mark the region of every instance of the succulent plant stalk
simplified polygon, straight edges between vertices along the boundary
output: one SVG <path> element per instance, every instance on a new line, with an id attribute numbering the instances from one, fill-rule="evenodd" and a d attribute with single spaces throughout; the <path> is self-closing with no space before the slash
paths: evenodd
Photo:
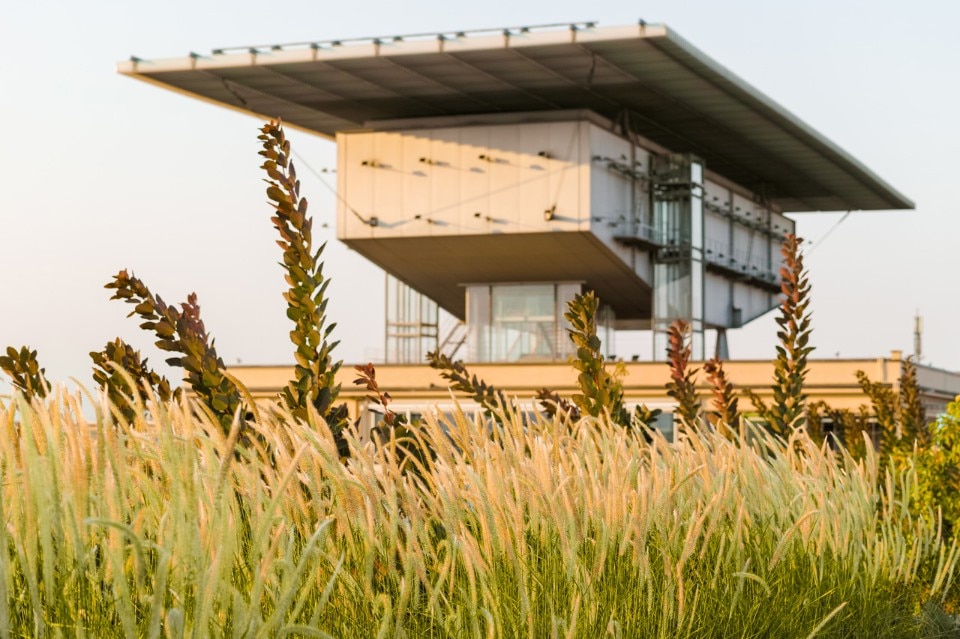
<path id="1" fill-rule="evenodd" d="M 289 336 L 295 347 L 294 377 L 281 392 L 281 400 L 296 417 L 306 419 L 310 405 L 323 417 L 337 442 L 342 455 L 348 455 L 342 433 L 347 424 L 347 410 L 345 405 L 335 405 L 341 387 L 334 380 L 342 362 L 333 360 L 331 354 L 338 342 L 329 340 L 336 323 L 327 324 L 326 312 L 327 304 L 326 290 L 330 280 L 323 275 L 323 264 L 320 260 L 325 245 L 314 250 L 312 239 L 312 218 L 307 215 L 308 201 L 300 196 L 300 185 L 291 156 L 290 142 L 286 138 L 281 121 L 270 121 L 260 129 L 262 168 L 268 176 L 266 194 L 275 213 L 271 220 L 280 237 L 277 243 L 283 251 L 282 264 L 289 289 L 283 294 L 287 304 L 287 316 L 295 325 Z"/>
<path id="2" fill-rule="evenodd" d="M 195 292 L 178 308 L 167 305 L 159 295 L 154 295 L 142 281 L 122 270 L 104 287 L 115 291 L 111 298 L 124 301 L 136 307 L 127 316 L 137 315 L 143 320 L 140 325 L 142 329 L 153 332 L 157 338 L 155 345 L 161 350 L 179 354 L 165 360 L 168 365 L 182 367 L 185 372 L 184 379 L 193 391 L 210 410 L 226 433 L 230 432 L 236 416 L 245 417 L 241 410 L 241 391 L 225 371 L 226 367 L 216 351 L 214 341 L 208 335 L 200 315 L 200 310 Z"/>
<path id="3" fill-rule="evenodd" d="M 555 417 L 558 413 L 567 415 L 571 419 L 576 420 L 581 417 L 580 409 L 574 404 L 561 396 L 553 390 L 546 388 L 542 388 L 537 393 L 536 398 L 546 415 L 551 418 Z"/>
<path id="4" fill-rule="evenodd" d="M 379 385 L 376 378 L 376 371 L 372 362 L 365 365 L 358 365 L 354 367 L 357 372 L 358 376 L 353 382 L 355 385 L 362 386 L 372 393 L 369 398 L 372 402 L 381 406 L 384 410 L 383 423 L 389 428 L 393 428 L 403 426 L 406 422 L 406 416 L 401 413 L 399 414 L 392 411 L 389 407 L 392 399 L 389 393 L 380 389 Z"/>
<path id="5" fill-rule="evenodd" d="M 135 409 L 128 401 L 128 397 L 137 396 L 144 402 L 150 399 L 151 392 L 162 401 L 179 400 L 182 394 L 182 388 L 172 389 L 169 381 L 155 372 L 147 366 L 147 359 L 142 359 L 139 352 L 119 338 L 111 342 L 108 342 L 102 351 L 89 353 L 94 363 L 93 377 L 95 382 L 107 395 L 112 404 L 118 407 L 128 424 L 136 418 Z M 130 381 L 134 381 L 134 387 L 130 388 Z"/>
<path id="6" fill-rule="evenodd" d="M 748 389 L 744 392 L 751 400 L 760 416 L 772 432 L 786 438 L 794 429 L 804 425 L 807 396 L 804 390 L 808 356 L 815 348 L 809 345 L 812 332 L 810 305 L 810 284 L 800 248 L 803 240 L 794 234 L 788 234 L 781 247 L 783 264 L 780 270 L 781 284 L 781 301 L 776 321 L 779 327 L 777 334 L 779 340 L 774 367 L 773 401 L 769 406 L 754 392 Z"/>
<path id="7" fill-rule="evenodd" d="M 572 400 L 582 414 L 599 418 L 606 410 L 615 422 L 627 428 L 631 425 L 630 415 L 624 406 L 622 385 L 616 377 L 607 371 L 604 357 L 601 351 L 601 340 L 597 334 L 596 317 L 600 302 L 593 290 L 582 294 L 578 294 L 568 304 L 568 310 L 563 314 L 572 327 L 568 330 L 570 338 L 576 348 L 576 356 L 573 362 L 574 368 L 579 371 L 578 382 L 580 393 L 574 394 Z"/>
<path id="8" fill-rule="evenodd" d="M 23 345 L 19 350 L 12 347 L 7 347 L 6 354 L 0 357 L 0 367 L 9 377 L 13 386 L 21 392 L 28 401 L 35 398 L 44 399 L 52 388 L 45 377 L 45 369 L 40 367 L 37 357 L 37 351 Z"/>
<path id="9" fill-rule="evenodd" d="M 704 371 L 707 375 L 707 379 L 712 388 L 713 394 L 712 406 L 717 415 L 718 425 L 730 429 L 735 429 L 739 426 L 740 417 L 738 407 L 738 399 L 733 385 L 729 380 L 723 368 L 723 362 L 718 358 L 714 358 L 704 363 Z"/>
<path id="10" fill-rule="evenodd" d="M 701 406 L 699 396 L 696 390 L 696 374 L 698 369 L 689 370 L 689 365 L 692 355 L 689 324 L 682 320 L 675 320 L 668 329 L 667 361 L 670 368 L 670 381 L 666 384 L 667 394 L 677 402 L 677 413 L 682 424 L 689 428 L 696 428 Z"/>
<path id="11" fill-rule="evenodd" d="M 448 381 L 452 389 L 467 394 L 482 407 L 486 415 L 495 418 L 497 411 L 509 408 L 503 393 L 475 375 L 471 376 L 462 361 L 453 361 L 446 355 L 439 352 L 429 352 L 426 356 L 429 365 L 440 372 L 441 376 Z"/>
<path id="12" fill-rule="evenodd" d="M 770 426 L 777 434 L 786 435 L 793 428 L 802 426 L 807 397 L 804 391 L 808 355 L 815 349 L 809 345 L 811 333 L 810 286 L 800 247 L 803 240 L 794 234 L 788 234 L 781 248 L 783 264 L 780 270 L 781 282 L 781 303 L 776 321 L 780 328 L 777 334 L 779 341 L 774 371 L 773 401 L 769 409 Z"/>

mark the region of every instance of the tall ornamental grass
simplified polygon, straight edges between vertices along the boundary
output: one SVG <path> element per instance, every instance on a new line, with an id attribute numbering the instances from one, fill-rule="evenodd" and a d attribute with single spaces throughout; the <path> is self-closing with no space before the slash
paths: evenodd
<path id="1" fill-rule="evenodd" d="M 432 454 L 410 455 L 395 441 L 376 447 L 347 431 L 353 457 L 344 465 L 332 436 L 313 411 L 307 424 L 283 413 L 263 414 L 261 423 L 225 433 L 214 416 L 205 417 L 198 405 L 148 403 L 129 424 L 103 397 L 84 398 L 59 390 L 43 401 L 0 400 L 0 576 L 0 636 L 4 637 L 664 637 L 925 637 L 922 606 L 949 591 L 958 548 L 940 545 L 935 524 L 916 519 L 892 495 L 910 493 L 913 470 L 897 470 L 878 488 L 876 456 L 857 461 L 816 446 L 801 430 L 784 443 L 756 430 L 725 437 L 690 430 L 674 445 L 594 418 L 529 420 L 516 410 L 476 423 L 459 414 L 449 423 L 428 417 L 412 447 Z M 96 420 L 85 420 L 81 402 L 96 404 Z"/>

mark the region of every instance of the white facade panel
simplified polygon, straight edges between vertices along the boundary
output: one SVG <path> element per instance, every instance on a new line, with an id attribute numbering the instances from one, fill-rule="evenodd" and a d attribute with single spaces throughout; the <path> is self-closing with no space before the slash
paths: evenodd
<path id="1" fill-rule="evenodd" d="M 590 206 L 583 206 L 583 199 L 589 196 L 590 168 L 580 141 L 587 129 L 576 122 L 454 127 L 397 131 L 345 133 L 339 136 L 341 164 L 338 180 L 340 192 L 345 201 L 340 203 L 341 214 L 351 207 L 365 217 L 376 217 L 379 223 L 375 228 L 341 215 L 339 231 L 341 239 L 369 237 L 415 237 L 443 235 L 574 231 L 588 227 Z"/>
<path id="2" fill-rule="evenodd" d="M 491 233 L 497 228 L 494 222 L 494 216 L 490 206 L 489 167 L 480 157 L 489 154 L 489 127 L 470 127 L 458 129 L 460 142 L 459 156 L 456 166 L 459 173 L 460 193 L 459 219 L 464 222 L 471 221 L 469 226 L 465 226 L 465 233 L 469 229 L 476 233 Z"/>
<path id="3" fill-rule="evenodd" d="M 371 214 L 375 210 L 373 198 L 374 191 L 366 182 L 373 179 L 373 169 L 362 165 L 374 156 L 373 150 L 374 138 L 373 134 L 356 134 L 348 136 L 338 133 L 338 191 L 343 201 L 338 203 L 338 237 L 355 237 L 362 238 L 374 236 L 374 229 L 364 224 L 350 212 L 344 202 L 348 202 L 349 206 L 365 215 Z"/>
<path id="4" fill-rule="evenodd" d="M 590 136 L 589 161 L 590 183 L 590 202 L 589 227 L 592 233 L 599 238 L 634 272 L 648 283 L 652 282 L 652 264 L 647 252 L 619 241 L 615 238 L 644 236 L 643 229 L 651 225 L 649 195 L 645 179 L 639 178 L 649 169 L 649 152 L 621 137 L 594 124 L 587 124 Z"/>
<path id="5" fill-rule="evenodd" d="M 704 214 L 704 255 L 706 260 L 725 259 L 730 256 L 731 224 L 730 219 L 709 209 L 705 209 Z"/>
<path id="6" fill-rule="evenodd" d="M 372 207 L 381 222 L 388 221 L 395 225 L 393 235 L 416 234 L 411 228 L 412 217 L 404 209 L 405 194 L 404 189 L 403 136 L 395 133 L 373 135 L 373 153 L 368 166 L 361 166 L 360 178 L 366 174 L 372 176 Z M 375 228 L 375 236 L 385 235 L 383 226 Z M 355 188 L 363 189 L 365 183 L 361 180 L 354 184 Z"/>
<path id="7" fill-rule="evenodd" d="M 734 327 L 744 324 L 768 312 L 778 304 L 777 295 L 743 282 L 738 282 L 709 271 L 705 278 L 704 300 L 705 304 L 704 322 L 709 326 Z"/>
<path id="8" fill-rule="evenodd" d="M 729 326 L 732 320 L 731 313 L 733 298 L 733 286 L 730 280 L 714 273 L 707 272 L 704 279 L 705 283 L 704 300 L 704 321 L 706 325 L 719 326 Z"/>
<path id="9" fill-rule="evenodd" d="M 734 297 L 733 302 L 735 307 L 740 309 L 741 321 L 746 323 L 768 312 L 778 304 L 778 296 L 768 292 L 743 283 L 735 283 L 734 288 Z"/>
<path id="10" fill-rule="evenodd" d="M 795 225 L 794 221 L 779 213 L 775 212 L 770 212 L 770 219 L 771 229 L 778 237 L 782 239 L 789 233 L 793 233 L 795 230 Z"/>
<path id="11" fill-rule="evenodd" d="M 618 243 L 613 239 L 617 236 L 623 236 L 629 234 L 629 221 L 633 217 L 632 196 L 633 180 L 612 168 L 612 161 L 624 166 L 629 166 L 630 149 L 628 141 L 590 124 L 590 230 L 616 252 L 620 259 L 632 266 L 634 248 Z"/>
<path id="12" fill-rule="evenodd" d="M 571 135 L 571 139 L 575 139 L 577 144 L 574 151 L 571 155 L 571 161 L 577 163 L 576 179 L 578 210 L 580 222 L 579 230 L 584 231 L 588 230 L 591 212 L 590 207 L 591 178 L 590 161 L 590 141 L 591 125 L 584 122 L 577 122 L 575 131 Z"/>
<path id="13" fill-rule="evenodd" d="M 545 150 L 550 156 L 545 164 L 547 171 L 548 208 L 554 211 L 554 219 L 544 230 L 552 231 L 557 230 L 569 231 L 586 230 L 590 212 L 588 200 L 589 194 L 589 170 L 585 163 L 585 156 L 588 152 L 588 147 L 582 143 L 586 127 L 577 122 L 548 123 L 550 146 Z"/>
<path id="14" fill-rule="evenodd" d="M 532 123 L 518 128 L 518 137 L 519 141 L 517 158 L 518 168 L 518 205 L 521 219 L 525 220 L 538 215 L 542 218 L 546 211 L 551 209 L 552 204 L 549 186 L 549 177 L 551 169 L 551 163 L 555 163 L 551 149 L 553 145 L 550 135 L 550 125 L 546 123 Z"/>
<path id="15" fill-rule="evenodd" d="M 598 236 L 611 238 L 616 235 L 625 235 L 629 233 L 630 222 L 634 215 L 633 188 L 634 180 L 615 168 L 619 166 L 632 168 L 630 144 L 624 139 L 594 125 L 590 125 L 590 160 L 591 175 L 590 212 L 591 228 Z"/>
<path id="16" fill-rule="evenodd" d="M 525 215 L 522 222 L 519 204 L 519 194 L 524 187 L 520 184 L 519 153 L 518 155 L 520 125 L 506 125 L 491 128 L 488 151 L 484 159 L 489 175 L 491 216 L 504 224 L 508 232 L 523 232 L 530 215 Z"/>
<path id="17" fill-rule="evenodd" d="M 384 167 L 382 170 L 399 173 L 402 184 L 402 198 L 395 203 L 401 211 L 400 218 L 410 222 L 403 227 L 407 234 L 416 235 L 430 230 L 428 223 L 433 217 L 431 202 L 432 183 L 436 181 L 431 166 L 427 163 L 432 149 L 428 130 L 401 136 L 401 156 L 395 169 Z M 386 191 L 380 195 L 387 195 Z"/>
<path id="18" fill-rule="evenodd" d="M 455 221 L 460 233 L 470 233 L 480 228 L 480 221 L 472 216 L 464 217 L 461 207 L 462 195 L 462 187 L 460 163 L 460 129 L 436 129 L 430 131 L 431 142 L 428 160 L 431 171 L 430 187 L 431 191 L 431 214 L 439 219 Z"/>

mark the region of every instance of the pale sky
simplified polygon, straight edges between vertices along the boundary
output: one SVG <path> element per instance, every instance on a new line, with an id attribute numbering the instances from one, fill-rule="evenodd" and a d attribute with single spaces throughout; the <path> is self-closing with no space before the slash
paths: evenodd
<path id="1" fill-rule="evenodd" d="M 918 309 L 924 318 L 924 362 L 951 370 L 960 370 L 960 340 L 955 327 L 960 310 L 960 214 L 956 188 L 960 137 L 960 3 L 930 0 L 910 2 L 819 0 L 796 2 L 695 0 L 666 2 L 483 1 L 221 2 L 33 1 L 0 0 L 0 120 L 5 128 L 0 153 L 0 346 L 28 344 L 37 349 L 51 380 L 90 383 L 89 354 L 119 334 L 158 365 L 164 356 L 102 287 L 119 268 L 131 269 L 170 304 L 197 291 L 206 324 L 225 363 L 274 364 L 293 361 L 282 295 L 284 285 L 258 167 L 257 120 L 117 75 L 114 63 L 133 54 L 143 58 L 174 57 L 221 47 L 588 20 L 607 26 L 646 22 L 663 23 L 828 137 L 918 204 L 915 211 L 853 213 L 821 244 L 808 247 L 813 296 L 815 357 L 880 357 L 895 349 L 912 352 L 913 316 Z M 338 357 L 355 364 L 383 350 L 383 273 L 335 241 L 333 229 L 334 198 L 314 177 L 300 171 L 320 238 L 329 238 L 326 271 L 331 277 L 329 313 L 338 324 Z M 729 336 L 733 358 L 772 358 L 776 327 L 770 314 Z M 293 147 L 317 169 L 335 166 L 333 143 L 291 131 Z M 799 234 L 815 242 L 831 229 L 843 213 L 797 215 Z"/>

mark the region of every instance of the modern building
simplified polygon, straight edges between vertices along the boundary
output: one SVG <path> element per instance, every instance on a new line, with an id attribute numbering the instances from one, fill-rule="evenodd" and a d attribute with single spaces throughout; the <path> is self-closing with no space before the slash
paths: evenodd
<path id="1" fill-rule="evenodd" d="M 233 48 L 163 60 L 132 59 L 119 65 L 119 72 L 197 98 L 312 132 L 337 142 L 338 238 L 388 273 L 384 376 L 398 375 L 395 396 L 424 404 L 449 398 L 438 376 L 421 364 L 426 350 L 438 349 L 477 365 L 490 379 L 522 394 L 548 384 L 568 391 L 575 377 L 565 363 L 571 352 L 562 312 L 575 293 L 592 288 L 600 296 L 604 344 L 612 344 L 617 330 L 647 330 L 655 359 L 665 351 L 666 329 L 677 318 L 691 323 L 695 359 L 705 358 L 706 331 L 715 331 L 715 354 L 726 358 L 726 331 L 746 324 L 778 305 L 780 243 L 795 227 L 787 213 L 913 208 L 913 204 L 864 165 L 666 27 L 642 23 L 609 29 L 586 23 Z M 628 362 L 626 386 L 633 400 L 664 403 L 665 367 Z M 816 363 L 811 380 L 843 374 L 823 384 L 826 395 L 855 384 L 852 371 L 861 363 Z M 263 393 L 280 386 L 287 377 L 279 368 L 240 367 L 235 373 Z M 736 362 L 742 385 L 769 385 L 769 362 Z M 960 393 L 955 375 L 931 390 L 931 403 Z M 886 371 L 893 359 L 862 363 Z"/>

